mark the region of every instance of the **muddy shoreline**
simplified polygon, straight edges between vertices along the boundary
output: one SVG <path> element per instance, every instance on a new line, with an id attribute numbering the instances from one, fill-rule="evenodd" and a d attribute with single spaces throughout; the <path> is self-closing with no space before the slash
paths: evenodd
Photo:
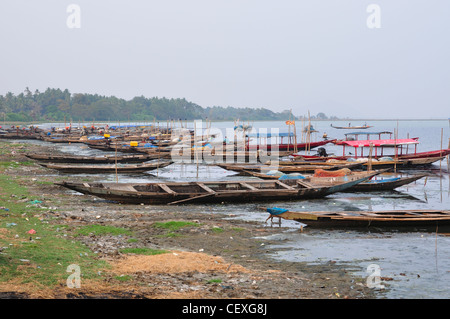
<path id="1" fill-rule="evenodd" d="M 225 299 L 234 298 L 257 299 L 376 299 L 374 291 L 366 286 L 364 280 L 352 277 L 345 267 L 336 265 L 333 261 L 320 265 L 308 265 L 303 263 L 278 261 L 271 258 L 272 251 L 268 248 L 272 243 L 266 236 L 287 231 L 282 227 L 269 227 L 260 222 L 231 219 L 229 214 L 210 214 L 190 209 L 186 204 L 182 210 L 173 205 L 170 209 L 137 205 L 121 205 L 89 196 L 78 194 L 53 184 L 55 180 L 78 181 L 95 180 L 95 175 L 79 177 L 55 172 L 35 164 L 9 169 L 4 173 L 26 178 L 26 187 L 34 194 L 38 194 L 42 199 L 41 206 L 49 208 L 43 217 L 51 223 L 63 225 L 68 229 L 86 225 L 107 225 L 129 229 L 133 232 L 132 236 L 90 235 L 73 238 L 87 245 L 97 256 L 113 266 L 102 271 L 102 283 L 93 285 L 84 284 L 78 289 L 69 289 L 62 285 L 40 294 L 16 285 L 14 290 L 9 290 L 7 285 L 2 286 L 0 298 L 71 298 L 133 299 L 138 298 L 161 299 Z M 0 155 L 2 161 L 13 160 L 18 162 L 31 161 L 22 154 L 27 153 L 58 153 L 58 145 L 43 146 L 34 144 L 22 143 L 22 151 Z M 143 247 L 171 251 L 154 264 L 156 257 L 122 253 L 122 249 Z M 156 222 L 185 221 L 195 225 L 181 228 L 169 234 L 167 230 L 153 227 Z M 117 279 L 126 276 L 128 280 L 122 281 Z"/>

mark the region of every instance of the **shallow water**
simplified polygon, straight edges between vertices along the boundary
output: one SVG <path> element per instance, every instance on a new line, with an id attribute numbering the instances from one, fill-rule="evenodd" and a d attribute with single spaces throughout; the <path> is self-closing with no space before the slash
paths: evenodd
<path id="1" fill-rule="evenodd" d="M 364 282 L 373 286 L 380 298 L 450 298 L 450 238 L 441 234 L 437 235 L 435 229 L 382 230 L 373 228 L 360 230 L 321 230 L 305 227 L 301 233 L 299 223 L 283 220 L 281 224 L 290 230 L 268 238 L 278 243 L 270 247 L 274 259 L 297 261 L 315 264 L 333 261 L 344 266 Z M 233 204 L 188 205 L 173 207 L 162 206 L 146 207 L 149 211 L 156 210 L 160 211 L 177 209 L 181 211 L 187 209 L 201 212 L 226 214 L 233 218 L 258 221 L 263 223 L 269 215 L 260 209 L 261 206 L 280 207 L 295 211 L 368 210 L 413 209 L 450 209 L 450 184 L 447 161 L 434 163 L 431 169 L 424 170 L 429 176 L 391 192 L 357 193 L 337 193 L 322 199 L 285 202 Z M 366 131 L 393 131 L 398 129 L 398 138 L 419 137 L 418 152 L 441 149 L 448 147 L 449 125 L 448 121 L 368 121 L 367 124 L 375 126 Z M 119 175 L 119 182 L 145 182 L 161 180 L 170 181 L 225 180 L 247 179 L 234 173 L 215 166 L 188 164 L 174 164 L 167 167 L 141 175 Z M 320 140 L 323 133 L 327 133 L 329 139 L 342 138 L 349 131 L 330 128 L 330 124 L 346 126 L 348 122 L 315 121 L 311 124 L 320 132 L 312 136 L 314 140 Z M 59 145 L 61 151 L 82 155 L 97 155 L 105 152 L 90 149 L 82 144 Z M 249 123 L 258 129 L 280 128 L 279 132 L 288 132 L 287 127 L 282 121 Z M 230 122 L 218 122 L 211 125 L 224 131 L 235 126 Z M 326 145 L 327 152 L 342 155 L 341 147 Z M 99 181 L 116 181 L 116 176 L 112 174 L 99 176 Z M 374 275 L 391 280 L 381 282 L 371 281 Z M 421 170 L 398 172 L 405 175 L 425 172 Z M 369 265 L 375 265 L 376 273 L 368 271 Z M 450 229 L 441 228 L 437 231 L 450 233 Z M 266 227 L 278 227 L 276 223 L 272 226 L 269 222 Z M 39 141 L 26 141 L 30 143 L 44 143 Z M 363 125 L 362 121 L 351 125 Z M 298 142 L 302 138 L 299 132 Z M 386 286 L 382 290 L 379 285 Z M 310 152 L 315 155 L 315 149 Z"/>

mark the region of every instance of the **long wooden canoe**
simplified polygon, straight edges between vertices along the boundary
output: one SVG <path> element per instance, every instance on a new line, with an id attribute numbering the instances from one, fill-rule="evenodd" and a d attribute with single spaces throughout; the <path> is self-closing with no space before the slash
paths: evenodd
<path id="1" fill-rule="evenodd" d="M 389 178 L 377 180 L 369 180 L 358 184 L 352 187 L 347 190 L 349 192 L 359 192 L 382 191 L 386 191 L 393 190 L 399 187 L 409 184 L 418 180 L 426 176 L 425 174 L 416 175 L 407 177 L 399 177 Z M 314 177 L 311 175 L 303 175 L 303 174 L 299 177 L 293 175 L 285 174 L 281 175 L 277 174 L 268 174 L 252 171 L 246 171 L 247 174 L 256 177 L 263 179 L 276 180 L 283 180 L 282 176 L 286 178 L 299 178 L 306 180 L 316 179 L 334 179 L 339 178 L 344 180 L 345 176 L 341 177 Z M 351 172 L 351 175 L 359 174 L 362 172 Z"/>
<path id="2" fill-rule="evenodd" d="M 365 129 L 373 127 L 373 126 L 366 125 L 360 126 L 349 126 L 345 127 L 339 126 L 334 126 L 331 124 L 329 125 L 332 127 L 338 129 Z"/>
<path id="3" fill-rule="evenodd" d="M 59 182 L 55 184 L 71 189 L 84 194 L 91 195 L 121 203 L 146 204 L 184 204 L 204 202 L 244 202 L 263 201 L 300 200 L 310 198 L 319 198 L 344 190 L 370 178 L 373 174 L 367 174 L 365 177 L 346 182 L 337 182 L 326 185 L 316 185 L 298 180 L 282 181 L 248 181 L 190 182 L 154 183 L 139 183 L 135 184 L 125 183 L 83 183 Z"/>
<path id="4" fill-rule="evenodd" d="M 369 180 L 354 186 L 347 191 L 351 192 L 356 192 L 379 191 L 388 191 L 393 190 L 397 188 L 414 182 L 426 176 L 425 174 L 419 174 L 421 175 L 416 175 L 408 177 L 398 177 L 376 180 Z"/>
<path id="5" fill-rule="evenodd" d="M 415 226 L 425 226 L 450 225 L 450 211 L 446 210 L 400 210 L 380 211 L 376 212 L 370 211 L 331 211 L 301 212 L 290 211 L 277 208 L 267 209 L 270 215 L 268 218 L 277 217 L 289 220 L 294 220 L 312 227 L 322 228 L 361 227 L 384 227 Z"/>
<path id="6" fill-rule="evenodd" d="M 158 157 L 157 153 L 153 155 L 149 154 L 121 155 L 115 156 L 87 156 L 65 155 L 57 155 L 35 154 L 25 154 L 25 156 L 31 159 L 41 162 L 61 163 L 86 164 L 104 164 L 125 163 L 140 163 L 160 158 L 163 158 L 163 156 Z"/>
<path id="7" fill-rule="evenodd" d="M 40 163 L 38 164 L 47 168 L 54 169 L 65 173 L 82 174 L 92 174 L 113 173 L 117 171 L 119 173 L 139 173 L 166 167 L 174 162 L 168 161 L 163 162 L 154 162 L 139 164 L 123 164 L 117 165 L 113 164 L 101 165 L 103 164 L 95 165 L 60 164 L 50 163 Z"/>
<path id="8" fill-rule="evenodd" d="M 284 173 L 313 173 L 315 170 L 320 169 L 335 170 L 345 168 L 352 169 L 363 166 L 363 163 L 345 162 L 342 162 L 331 165 L 328 163 L 316 163 L 313 165 L 309 164 L 303 165 L 286 165 L 272 166 L 263 164 L 259 164 L 227 163 L 221 163 L 215 164 L 224 169 L 239 172 L 253 171 L 266 172 L 273 170 L 277 170 Z"/>

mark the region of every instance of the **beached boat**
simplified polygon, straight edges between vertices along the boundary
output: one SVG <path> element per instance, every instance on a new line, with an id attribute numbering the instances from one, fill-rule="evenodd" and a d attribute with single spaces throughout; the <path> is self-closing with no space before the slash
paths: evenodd
<path id="1" fill-rule="evenodd" d="M 89 156 L 63 155 L 57 155 L 35 154 L 25 154 L 25 156 L 31 159 L 41 162 L 62 163 L 85 164 L 103 164 L 126 163 L 140 163 L 160 158 L 163 156 L 159 157 L 158 158 L 158 154 L 154 155 L 146 154 L 126 155 L 110 156 Z"/>
<path id="2" fill-rule="evenodd" d="M 308 150 L 325 145 L 334 141 L 325 139 L 321 141 L 314 141 L 304 142 L 298 143 L 293 133 L 278 133 L 274 134 L 266 133 L 250 133 L 246 135 L 246 144 L 245 146 L 246 150 L 265 150 L 269 151 L 273 150 L 284 151 L 295 151 Z M 277 140 L 274 143 L 273 139 Z"/>
<path id="3" fill-rule="evenodd" d="M 270 213 L 269 218 L 277 217 L 289 220 L 294 220 L 308 226 L 320 228 L 365 227 L 400 227 L 398 226 L 409 227 L 414 226 L 418 227 L 444 225 L 450 225 L 450 211 L 446 210 L 406 210 L 374 211 L 335 211 L 297 212 L 275 207 L 266 209 Z"/>
<path id="4" fill-rule="evenodd" d="M 407 177 L 394 177 L 388 178 L 372 179 L 359 184 L 352 187 L 347 191 L 356 192 L 381 191 L 390 191 L 402 186 L 410 184 L 426 176 L 425 174 L 416 175 Z"/>
<path id="5" fill-rule="evenodd" d="M 5 131 L 0 131 L 0 139 L 34 139 L 40 139 L 40 135 L 41 134 L 28 131 L 17 131 L 19 132 L 11 131 L 13 132 Z"/>
<path id="6" fill-rule="evenodd" d="M 363 163 L 355 162 L 357 163 L 345 162 L 337 163 L 331 165 L 328 163 L 318 163 L 302 165 L 282 165 L 274 166 L 263 164 L 255 164 L 233 163 L 222 163 L 214 164 L 224 169 L 244 173 L 248 171 L 252 171 L 267 172 L 275 170 L 286 173 L 314 173 L 318 169 L 336 170 L 345 168 L 352 169 L 362 166 Z"/>
<path id="7" fill-rule="evenodd" d="M 322 156 L 321 154 L 315 155 L 292 154 L 293 157 L 300 157 L 303 161 L 307 161 L 352 160 L 362 160 L 367 161 L 371 158 L 380 161 L 391 161 L 393 164 L 406 166 L 423 165 L 429 165 L 450 155 L 450 149 L 444 149 L 422 152 L 417 152 L 417 146 L 419 143 L 417 138 L 409 138 L 405 139 L 394 139 L 372 140 L 348 140 L 334 141 L 333 143 L 343 147 L 342 156 Z M 346 155 L 346 148 L 353 148 L 354 153 L 348 153 L 351 155 Z M 388 154 L 385 154 L 385 148 L 395 149 Z M 372 153 L 369 152 L 372 147 Z M 377 166 L 383 163 L 378 163 Z M 399 161 L 398 164 L 394 162 Z"/>
<path id="8" fill-rule="evenodd" d="M 140 173 L 166 167 L 174 162 L 168 161 L 166 162 L 153 162 L 138 164 L 119 164 L 117 165 L 113 164 L 101 165 L 103 164 L 94 165 L 63 164 L 49 163 L 38 163 L 42 166 L 48 168 L 57 170 L 61 172 L 67 173 L 78 174 L 91 174 L 114 173 Z"/>
<path id="9" fill-rule="evenodd" d="M 255 164 L 265 162 L 269 158 L 278 158 L 291 155 L 293 152 L 268 152 L 246 151 L 237 151 L 229 150 L 221 152 L 221 150 L 214 149 L 208 150 L 183 150 L 174 149 L 170 154 L 173 161 L 187 163 L 204 162 L 209 164 L 218 163 L 218 164 L 227 163 L 233 164 L 240 163 L 253 163 Z"/>
<path id="10" fill-rule="evenodd" d="M 60 182 L 55 184 L 71 189 L 84 194 L 91 195 L 121 203 L 148 204 L 183 204 L 205 202 L 243 202 L 293 200 L 300 200 L 310 198 L 319 198 L 344 190 L 368 179 L 374 175 L 368 174 L 362 178 L 351 181 L 330 183 L 326 185 L 316 185 L 298 180 L 280 181 L 244 181 L 194 182 L 150 183 L 140 183 L 136 184 L 124 183 L 82 183 Z"/>
<path id="11" fill-rule="evenodd" d="M 310 175 L 296 173 L 288 174 L 278 171 L 273 171 L 265 173 L 262 173 L 254 171 L 245 172 L 249 175 L 263 179 L 275 180 L 298 179 L 316 182 L 321 179 L 325 180 L 329 179 L 334 180 L 349 180 L 349 178 L 356 178 L 366 172 L 355 172 L 348 169 L 343 169 L 335 171 L 317 170 L 314 174 Z M 358 184 L 348 189 L 347 192 L 359 192 L 382 191 L 389 191 L 414 182 L 426 176 L 424 173 L 406 177 L 386 177 L 374 178 Z M 381 174 L 386 171 L 386 169 L 377 171 Z"/>
<path id="12" fill-rule="evenodd" d="M 360 158 L 355 160 L 351 159 L 345 161 L 333 160 L 329 161 L 337 165 L 341 164 L 342 165 L 346 163 L 356 162 L 362 164 L 363 169 L 365 169 L 369 166 L 376 169 L 388 168 L 407 169 L 415 169 L 422 166 L 426 167 L 436 162 L 444 159 L 445 157 L 416 158 L 408 159 L 398 159 L 387 157 L 383 158 L 377 159 L 366 159 Z"/>
<path id="13" fill-rule="evenodd" d="M 146 142 L 144 146 L 141 145 L 137 146 L 125 145 L 123 144 L 117 145 L 113 143 L 109 144 L 100 144 L 86 143 L 89 147 L 90 148 L 104 151 L 113 152 L 118 151 L 116 152 L 129 153 L 142 153 L 155 152 L 155 150 L 157 150 L 164 154 L 165 150 L 160 149 L 159 150 L 157 146 L 152 145 L 151 143 L 147 143 Z"/>
<path id="14" fill-rule="evenodd" d="M 83 141 L 79 136 L 73 137 L 75 136 L 44 136 L 40 139 L 46 142 L 57 143 L 83 143 Z"/>

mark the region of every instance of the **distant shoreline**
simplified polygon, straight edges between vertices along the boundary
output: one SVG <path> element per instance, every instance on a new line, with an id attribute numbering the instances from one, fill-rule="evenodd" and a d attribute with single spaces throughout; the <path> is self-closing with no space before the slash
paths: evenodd
<path id="1" fill-rule="evenodd" d="M 326 119 L 311 119 L 311 121 L 316 122 L 362 122 L 360 121 L 368 122 L 391 121 L 449 121 L 450 124 L 450 118 L 446 119 L 332 119 L 334 120 Z M 46 121 L 24 122 L 7 122 L 0 121 L 0 125 L 40 125 L 50 123 L 60 124 L 64 122 L 58 121 Z M 145 124 L 143 123 L 152 124 L 154 121 L 135 121 L 121 120 L 115 121 L 101 120 L 97 120 L 93 123 L 97 124 L 110 123 L 134 123 Z M 240 122 L 282 122 L 285 120 L 269 120 L 243 120 Z M 211 120 L 211 122 L 233 122 L 230 120 Z M 164 123 L 168 120 L 156 121 L 159 123 Z M 72 124 L 78 124 L 78 121 L 72 121 Z M 87 121 L 82 123 L 84 124 L 86 123 L 90 124 L 93 122 Z M 307 119 L 296 119 L 298 121 L 309 120 Z M 188 122 L 192 122 L 196 120 L 188 120 Z M 70 122 L 68 121 L 65 123 L 70 124 Z M 195 119 L 198 120 L 205 120 L 203 119 Z"/>

